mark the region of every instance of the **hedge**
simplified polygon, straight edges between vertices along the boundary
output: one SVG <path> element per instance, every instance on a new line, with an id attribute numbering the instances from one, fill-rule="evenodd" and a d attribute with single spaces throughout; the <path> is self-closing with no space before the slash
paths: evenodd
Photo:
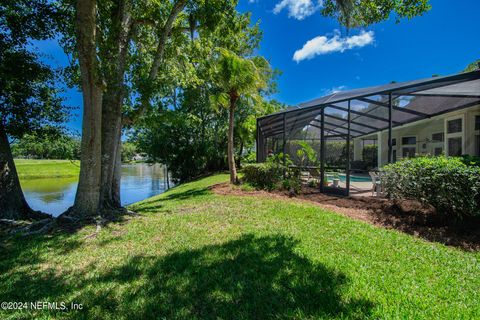
<path id="1" fill-rule="evenodd" d="M 259 163 L 257 164 L 249 164 L 244 166 L 243 169 L 244 176 L 243 179 L 250 184 L 255 187 L 259 189 L 273 190 L 276 186 L 283 178 L 284 167 L 278 164 L 274 163 Z"/>
<path id="2" fill-rule="evenodd" d="M 382 182 L 386 192 L 390 198 L 400 198 L 415 199 L 425 204 L 429 204 L 435 207 L 438 212 L 457 218 L 480 216 L 480 167 L 466 165 L 461 158 L 455 158 L 441 156 L 437 157 L 422 157 L 407 159 L 388 165 L 383 168 Z"/>

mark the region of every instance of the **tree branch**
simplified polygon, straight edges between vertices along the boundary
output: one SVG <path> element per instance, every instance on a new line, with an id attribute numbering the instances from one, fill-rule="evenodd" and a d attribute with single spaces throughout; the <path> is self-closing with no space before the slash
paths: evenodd
<path id="1" fill-rule="evenodd" d="M 174 23 L 177 17 L 184 8 L 186 4 L 186 0 L 178 0 L 174 5 L 170 14 L 161 33 L 154 60 L 151 67 L 148 80 L 153 81 L 156 79 L 161 62 L 162 62 L 165 49 L 166 42 L 171 32 Z"/>
<path id="2" fill-rule="evenodd" d="M 163 58 L 165 50 L 167 40 L 171 34 L 173 30 L 173 25 L 179 15 L 185 7 L 187 0 L 177 0 L 174 5 L 163 28 L 162 28 L 159 36 L 159 40 L 153 61 L 150 69 L 148 78 L 147 83 L 150 84 L 154 82 L 157 77 Z M 128 125 L 133 123 L 135 119 L 143 115 L 147 110 L 151 95 L 151 89 L 147 88 L 142 94 L 141 101 L 141 105 L 137 112 L 131 117 L 125 116 L 122 118 L 123 124 Z M 189 30 L 187 27 L 185 30 Z"/>

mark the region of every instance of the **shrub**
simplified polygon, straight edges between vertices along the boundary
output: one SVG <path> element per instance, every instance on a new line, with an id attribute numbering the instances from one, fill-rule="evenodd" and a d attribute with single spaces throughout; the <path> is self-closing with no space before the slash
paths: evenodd
<path id="1" fill-rule="evenodd" d="M 480 157 L 478 156 L 476 156 L 464 155 L 460 158 L 463 163 L 468 166 L 475 166 L 480 167 Z"/>
<path id="2" fill-rule="evenodd" d="M 274 164 L 276 165 L 283 166 L 284 160 L 284 155 L 283 153 L 279 153 L 277 154 L 273 154 L 268 156 L 266 160 L 266 163 Z M 288 154 L 285 154 L 285 164 L 287 167 L 294 164 L 293 163 L 293 162 Z"/>
<path id="3" fill-rule="evenodd" d="M 252 164 L 256 163 L 256 152 L 252 151 L 242 157 L 241 162 L 243 164 Z"/>
<path id="4" fill-rule="evenodd" d="M 312 188 L 317 188 L 319 184 L 319 180 L 315 179 L 312 179 L 308 181 L 308 186 Z"/>
<path id="5" fill-rule="evenodd" d="M 277 184 L 282 180 L 283 176 L 283 166 L 275 163 L 269 162 L 270 163 L 249 164 L 244 166 L 243 170 L 244 176 L 244 180 L 249 183 L 253 186 L 260 189 L 265 189 L 270 190 L 274 189 Z"/>
<path id="6" fill-rule="evenodd" d="M 301 189 L 301 182 L 299 179 L 295 179 L 295 178 L 290 177 L 283 180 L 282 179 L 281 185 L 281 189 L 288 191 L 291 194 L 295 195 L 299 193 Z"/>
<path id="7" fill-rule="evenodd" d="M 301 170 L 298 168 L 288 168 L 285 179 L 282 180 L 279 189 L 287 190 L 290 194 L 294 195 L 299 193 L 301 189 L 301 178 L 300 180 Z"/>
<path id="8" fill-rule="evenodd" d="M 403 160 L 396 163 L 387 165 L 383 169 L 382 181 L 385 187 L 387 194 L 392 198 L 406 198 L 419 200 L 423 203 L 432 205 L 436 208 L 438 212 L 458 218 L 473 216 L 480 216 L 480 167 L 474 166 L 468 166 L 463 163 L 462 159 L 442 156 L 438 157 L 421 157 Z"/>

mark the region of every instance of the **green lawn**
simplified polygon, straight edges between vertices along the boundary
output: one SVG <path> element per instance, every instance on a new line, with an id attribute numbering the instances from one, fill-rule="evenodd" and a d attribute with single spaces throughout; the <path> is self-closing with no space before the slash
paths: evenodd
<path id="1" fill-rule="evenodd" d="M 0 318 L 55 318 L 125 319 L 162 318 L 198 319 L 287 318 L 466 319 L 480 318 L 480 253 L 471 253 L 429 242 L 395 231 L 386 230 L 333 213 L 304 202 L 256 196 L 224 196 L 212 194 L 207 186 L 229 179 L 226 175 L 218 175 L 179 186 L 166 193 L 131 206 L 142 215 L 102 229 L 97 237 L 85 237 L 94 231 L 94 227 L 87 227 L 74 234 L 18 239 L 2 240 L 0 267 L 0 301 L 40 301 L 78 303 L 83 304 L 83 310 L 66 312 L 31 311 L 2 311 Z"/>
<path id="2" fill-rule="evenodd" d="M 80 161 L 60 160 L 44 160 L 16 159 L 15 163 L 17 170 L 20 179 L 51 178 L 57 178 L 78 177 L 79 173 Z"/>

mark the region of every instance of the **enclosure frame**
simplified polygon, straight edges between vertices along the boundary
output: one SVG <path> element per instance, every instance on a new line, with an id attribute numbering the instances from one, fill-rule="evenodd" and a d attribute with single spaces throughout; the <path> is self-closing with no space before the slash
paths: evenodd
<path id="1" fill-rule="evenodd" d="M 257 132 L 256 142 L 257 162 L 262 162 L 266 160 L 265 147 L 266 138 L 282 135 L 282 152 L 286 154 L 286 143 L 293 131 L 302 129 L 310 125 L 320 129 L 320 192 L 327 191 L 323 184 L 325 176 L 325 150 L 326 138 L 338 135 L 346 135 L 347 152 L 346 181 L 345 195 L 350 195 L 351 164 L 350 145 L 352 138 L 366 136 L 387 130 L 388 163 L 392 163 L 392 129 L 401 126 L 447 113 L 480 104 L 480 70 L 443 77 L 436 77 L 399 83 L 391 83 L 386 85 L 339 92 L 322 97 L 279 112 L 257 118 L 256 124 Z M 425 108 L 409 109 L 394 105 L 393 100 L 402 97 L 409 97 L 420 98 L 431 103 L 425 104 Z M 375 106 L 366 112 L 352 109 L 351 104 L 355 100 Z M 346 113 L 346 118 L 325 113 L 326 108 L 332 108 Z M 442 105 L 436 109 L 435 100 L 437 105 L 448 103 L 448 98 L 458 98 L 458 103 L 446 107 Z M 388 114 L 386 118 L 371 113 L 379 108 L 387 109 Z M 377 96 L 388 96 L 387 101 L 377 101 L 368 97 Z M 377 124 L 366 123 L 368 119 Z M 286 157 L 282 157 L 285 166 Z M 346 103 L 347 107 L 338 104 Z M 429 111 L 427 106 L 435 110 Z M 343 123 L 334 123 L 339 120 Z M 352 115 L 357 116 L 352 119 Z M 352 129 L 352 124 L 356 126 Z M 382 141 L 378 141 L 379 146 Z"/>

